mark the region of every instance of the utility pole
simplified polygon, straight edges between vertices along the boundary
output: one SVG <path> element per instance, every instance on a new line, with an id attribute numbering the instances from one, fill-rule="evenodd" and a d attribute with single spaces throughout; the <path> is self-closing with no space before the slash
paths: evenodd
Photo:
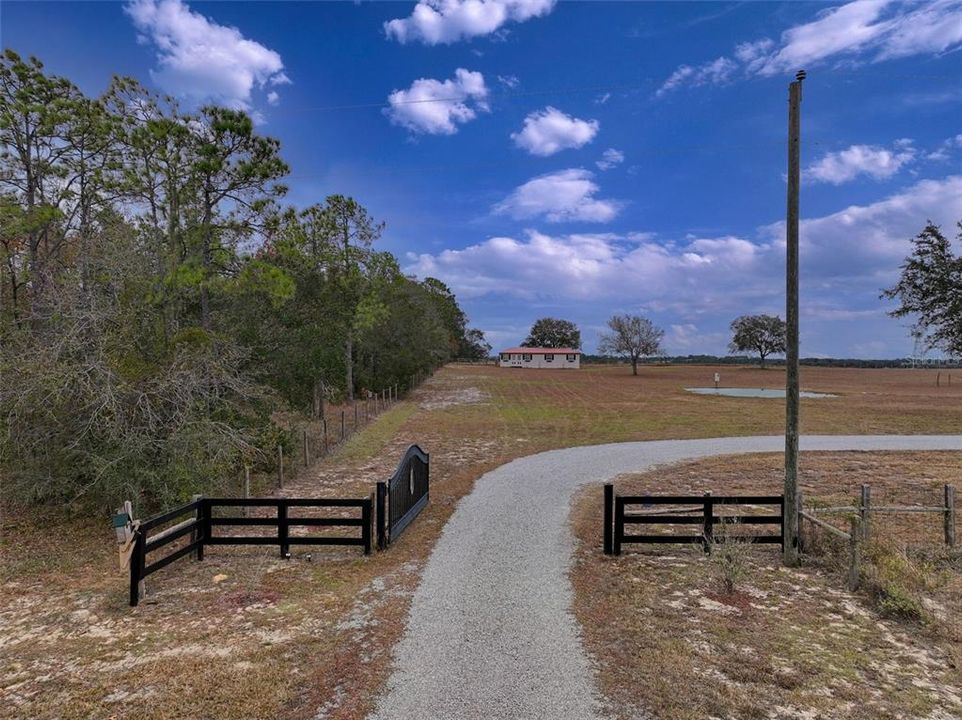
<path id="1" fill-rule="evenodd" d="M 799 565 L 799 528 L 800 516 L 798 482 L 799 410 L 799 203 L 800 181 L 800 109 L 803 81 L 807 75 L 803 69 L 796 74 L 796 80 L 789 85 L 788 172 L 786 239 L 786 323 L 787 327 L 786 372 L 786 406 L 783 561 L 786 566 Z"/>

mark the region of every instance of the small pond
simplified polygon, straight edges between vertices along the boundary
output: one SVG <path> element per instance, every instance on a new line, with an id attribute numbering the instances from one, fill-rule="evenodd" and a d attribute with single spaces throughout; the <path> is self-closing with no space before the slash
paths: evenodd
<path id="1" fill-rule="evenodd" d="M 725 388 L 703 387 L 696 387 L 694 388 L 684 388 L 689 392 L 707 395 L 720 395 L 734 397 L 759 398 L 785 398 L 786 394 L 785 389 L 745 388 Z M 801 391 L 799 397 L 806 398 L 832 398 L 838 396 L 833 394 Z"/>

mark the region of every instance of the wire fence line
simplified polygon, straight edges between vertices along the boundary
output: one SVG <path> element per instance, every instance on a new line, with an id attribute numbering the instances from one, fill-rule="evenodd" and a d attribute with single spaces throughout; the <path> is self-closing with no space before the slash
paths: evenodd
<path id="1" fill-rule="evenodd" d="M 400 399 L 407 396 L 433 375 L 433 369 L 412 374 L 406 384 L 396 383 L 377 392 L 367 391 L 364 397 L 339 405 L 327 406 L 322 417 L 290 422 L 285 428 L 288 437 L 276 444 L 271 457 L 256 465 L 244 464 L 236 490 L 236 497 L 249 497 L 259 492 L 283 490 L 286 484 L 295 479 L 316 462 L 333 454 L 356 434 L 385 412 L 395 406 Z"/>

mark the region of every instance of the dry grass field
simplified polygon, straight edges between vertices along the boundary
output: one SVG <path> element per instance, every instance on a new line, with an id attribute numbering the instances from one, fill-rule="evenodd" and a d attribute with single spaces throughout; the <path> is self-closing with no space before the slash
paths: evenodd
<path id="1" fill-rule="evenodd" d="M 908 618 L 902 606 L 890 607 L 872 595 L 872 585 L 854 594 L 845 591 L 845 567 L 824 534 L 814 538 L 806 521 L 804 534 L 812 551 L 800 569 L 782 568 L 776 546 L 756 546 L 743 552 L 744 576 L 729 593 L 721 581 L 719 564 L 699 548 L 677 545 L 632 545 L 618 558 L 600 554 L 601 490 L 590 486 L 577 501 L 572 520 L 579 546 L 571 576 L 576 590 L 576 614 L 583 627 L 587 646 L 598 664 L 605 693 L 619 719 L 640 717 L 643 709 L 664 720 L 693 720 L 706 717 L 741 718 L 949 719 L 962 717 L 962 551 L 942 547 L 942 517 L 935 515 L 875 516 L 871 525 L 876 547 L 885 549 L 887 581 L 920 601 Z M 844 453 L 803 453 L 800 463 L 802 490 L 811 502 L 852 505 L 862 483 L 871 484 L 877 504 L 939 505 L 944 482 L 962 487 L 962 458 L 956 453 Z M 783 470 L 781 454 L 721 457 L 685 463 L 614 481 L 619 494 L 693 493 L 779 494 Z M 845 525 L 843 515 L 834 524 Z"/>
<path id="2" fill-rule="evenodd" d="M 301 471 L 283 490 L 291 496 L 354 496 L 371 491 L 374 481 L 388 476 L 407 444 L 417 441 L 432 457 L 431 504 L 390 551 L 363 558 L 356 549 L 314 553 L 313 563 L 297 548 L 291 561 L 282 561 L 267 548 L 210 549 L 205 562 L 180 561 L 148 579 L 148 598 L 135 610 L 126 606 L 126 575 L 117 569 L 115 544 L 106 517 L 74 517 L 64 511 L 4 508 L 0 532 L 0 717 L 69 718 L 264 718 L 361 718 L 384 681 L 420 570 L 453 507 L 482 473 L 514 458 L 549 449 L 601 442 L 781 433 L 783 426 L 782 401 L 697 396 L 684 391 L 685 386 L 710 385 L 713 372 L 720 372 L 724 386 L 778 388 L 785 382 L 781 370 L 700 366 L 644 366 L 636 378 L 623 366 L 588 367 L 578 371 L 534 371 L 451 365 L 351 439 L 334 456 Z M 839 393 L 838 398 L 802 402 L 803 433 L 962 433 L 962 376 L 936 387 L 934 370 L 802 369 L 803 389 Z"/>

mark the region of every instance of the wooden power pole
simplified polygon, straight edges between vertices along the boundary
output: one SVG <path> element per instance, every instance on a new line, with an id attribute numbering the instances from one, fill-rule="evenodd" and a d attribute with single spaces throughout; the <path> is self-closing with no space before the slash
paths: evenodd
<path id="1" fill-rule="evenodd" d="M 800 181 L 800 107 L 803 81 L 806 75 L 804 69 L 796 74 L 796 80 L 789 85 L 788 168 L 786 240 L 786 429 L 785 435 L 784 532 L 783 559 L 785 565 L 794 566 L 799 564 L 799 529 L 800 515 L 798 481 L 799 413 L 799 203 Z"/>

